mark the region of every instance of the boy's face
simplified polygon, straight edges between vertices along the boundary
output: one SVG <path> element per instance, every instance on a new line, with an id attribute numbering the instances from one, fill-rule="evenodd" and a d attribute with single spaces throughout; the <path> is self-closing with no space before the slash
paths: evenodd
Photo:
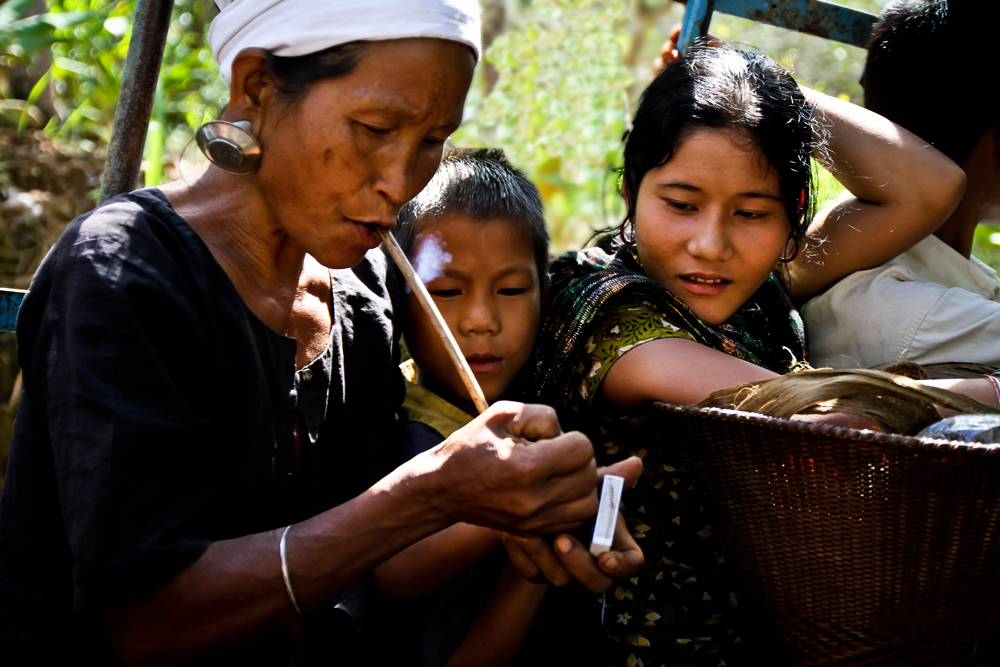
<path id="1" fill-rule="evenodd" d="M 532 243 L 515 224 L 502 219 L 485 222 L 467 219 L 459 215 L 448 215 L 425 226 L 414 243 L 411 258 L 481 386 L 487 400 L 491 403 L 499 399 L 530 356 L 540 321 L 541 300 L 539 279 Z M 414 295 L 407 294 L 408 315 L 405 331 L 407 346 L 425 378 L 444 386 L 460 399 L 469 400 L 469 396 L 436 331 Z"/>

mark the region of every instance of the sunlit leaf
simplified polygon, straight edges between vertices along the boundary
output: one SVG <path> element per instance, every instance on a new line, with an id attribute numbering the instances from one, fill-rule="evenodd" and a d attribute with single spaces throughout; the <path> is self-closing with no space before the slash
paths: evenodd
<path id="1" fill-rule="evenodd" d="M 6 26 L 11 23 L 20 18 L 22 14 L 26 11 L 33 5 L 35 0 L 8 0 L 0 5 L 0 29 L 6 30 Z"/>
<path id="2" fill-rule="evenodd" d="M 21 133 L 26 129 L 29 118 L 28 110 L 30 106 L 35 104 L 50 82 L 51 69 L 43 75 L 33 87 L 27 99 L 18 122 L 18 132 Z"/>

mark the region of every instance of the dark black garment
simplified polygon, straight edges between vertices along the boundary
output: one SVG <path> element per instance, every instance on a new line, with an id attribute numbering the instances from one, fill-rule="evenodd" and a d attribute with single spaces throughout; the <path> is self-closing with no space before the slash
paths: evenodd
<path id="1" fill-rule="evenodd" d="M 374 251 L 354 270 L 333 271 L 332 337 L 326 360 L 319 360 L 320 392 L 305 391 L 297 408 L 295 341 L 273 332 L 249 311 L 207 247 L 157 189 L 124 195 L 71 224 L 39 268 L 18 317 L 18 349 L 24 384 L 0 508 L 0 661 L 5 665 L 50 663 L 94 657 L 107 663 L 116 660 L 100 620 L 102 609 L 157 588 L 199 557 L 212 541 L 260 532 L 305 519 L 354 497 L 391 469 L 401 432 L 395 416 L 404 394 L 392 324 L 384 255 Z M 289 655 L 288 644 L 272 637 L 268 647 L 242 652 L 240 664 L 275 664 Z M 294 422 L 298 413 L 310 434 L 298 470 L 295 464 Z"/>
<path id="2" fill-rule="evenodd" d="M 425 667 L 442 667 L 449 661 L 463 642 L 486 606 L 508 560 L 505 552 L 501 549 L 461 572 L 436 591 L 416 601 L 403 604 L 375 603 L 371 605 L 362 638 L 363 645 L 377 649 L 365 651 L 356 664 Z M 595 654 L 581 626 L 573 623 L 579 611 L 565 608 L 566 601 L 578 606 L 577 597 L 556 596 L 554 588 L 544 599 L 517 653 L 510 663 L 511 667 L 596 667 Z M 446 438 L 422 422 L 407 421 L 399 464 L 440 444 Z"/>

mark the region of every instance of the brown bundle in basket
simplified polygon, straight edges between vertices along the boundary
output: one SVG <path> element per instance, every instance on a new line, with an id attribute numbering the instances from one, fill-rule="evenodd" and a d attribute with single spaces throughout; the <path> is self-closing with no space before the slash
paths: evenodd
<path id="1" fill-rule="evenodd" d="M 907 377 L 874 370 L 850 370 L 816 369 L 802 371 L 759 382 L 743 384 L 714 393 L 696 406 L 734 409 L 787 419 L 799 414 L 847 413 L 869 420 L 887 432 L 905 435 L 913 435 L 941 418 L 936 405 L 964 414 L 1000 413 L 999 409 L 954 392 L 924 385 Z"/>
<path id="2" fill-rule="evenodd" d="M 976 378 L 996 372 L 998 368 L 977 363 L 961 362 L 952 362 L 921 365 L 911 362 L 903 362 L 883 369 L 886 372 L 911 378 L 916 380 L 933 379 L 969 379 Z"/>

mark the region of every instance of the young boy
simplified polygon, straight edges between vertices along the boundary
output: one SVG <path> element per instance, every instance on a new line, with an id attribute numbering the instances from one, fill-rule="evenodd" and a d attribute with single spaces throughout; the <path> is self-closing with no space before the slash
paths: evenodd
<path id="1" fill-rule="evenodd" d="M 399 214 L 396 236 L 436 303 L 490 403 L 509 396 L 510 387 L 533 351 L 547 281 L 548 239 L 538 190 L 495 149 L 467 150 L 449 150 L 433 180 Z M 421 605 L 417 616 L 427 618 L 409 629 L 421 635 L 421 664 L 505 664 L 516 656 L 548 587 L 527 582 L 508 566 L 497 578 L 504 561 L 477 563 L 499 549 L 500 541 L 496 531 L 461 524 L 412 546 L 376 570 L 375 582 L 383 600 Z M 407 290 L 402 308 L 404 336 L 411 360 L 402 366 L 408 381 L 403 409 L 408 420 L 404 460 L 435 446 L 469 421 L 477 412 L 439 337 L 415 296 Z"/>
<path id="2" fill-rule="evenodd" d="M 542 295 L 547 282 L 548 240 L 538 189 L 512 167 L 499 149 L 451 150 L 428 186 L 400 212 L 396 237 L 430 292 L 490 403 L 502 398 L 530 356 L 541 317 Z M 408 289 L 403 310 L 405 343 L 415 363 L 407 366 L 416 387 L 408 387 L 407 416 L 445 437 L 449 434 L 424 421 L 425 409 L 408 410 L 431 392 L 471 416 L 476 414 L 466 390 L 433 327 L 414 295 Z"/>

